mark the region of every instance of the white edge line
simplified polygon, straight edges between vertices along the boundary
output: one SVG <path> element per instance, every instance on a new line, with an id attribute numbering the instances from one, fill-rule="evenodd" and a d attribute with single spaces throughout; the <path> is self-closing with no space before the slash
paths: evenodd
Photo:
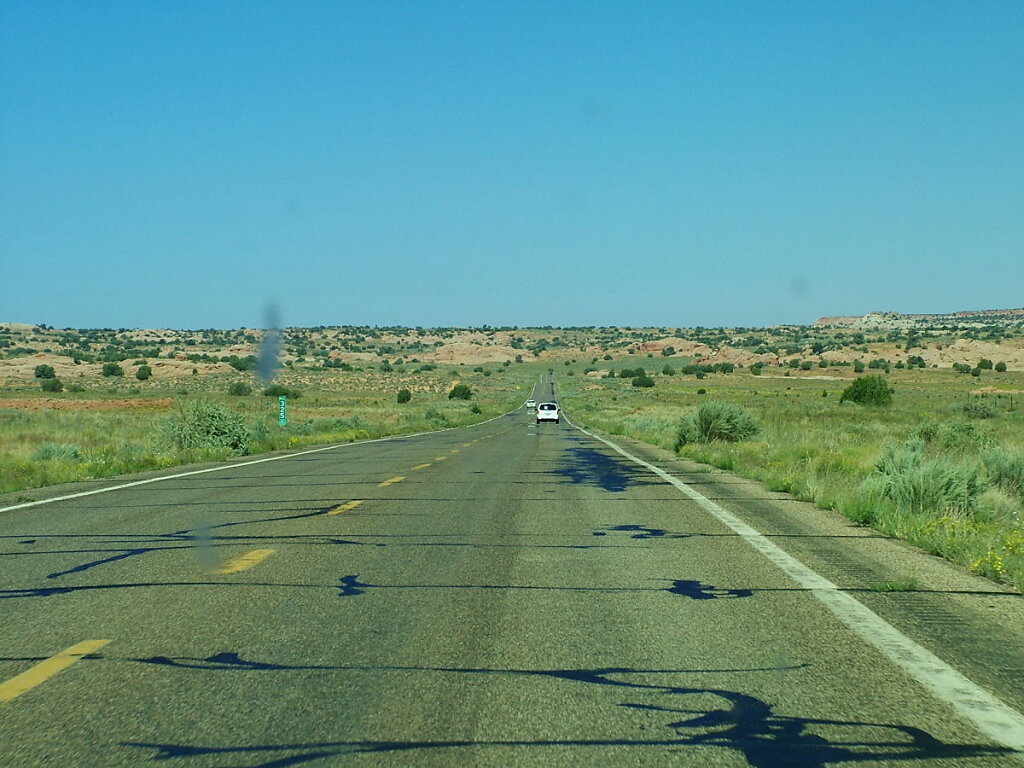
<path id="1" fill-rule="evenodd" d="M 423 432 L 398 435 L 391 435 L 381 438 L 343 443 L 242 462 L 227 463 L 213 467 L 140 480 L 127 483 L 44 499 L 0 508 L 2 513 L 129 488 L 168 480 L 248 466 L 359 445 L 400 440 L 462 429 L 468 429 L 486 424 L 516 412 L 519 408 L 477 423 Z M 33 489 L 24 489 L 27 493 Z"/>
<path id="2" fill-rule="evenodd" d="M 669 473 L 629 453 L 617 445 L 570 422 L 573 427 L 605 444 L 626 458 L 644 467 L 682 492 L 732 530 L 806 590 L 865 642 L 874 647 L 939 698 L 949 704 L 986 736 L 1017 753 L 1016 757 L 1024 761 L 1024 716 L 975 683 L 941 659 L 916 643 L 846 592 L 784 551 L 762 534 L 720 506 Z"/>

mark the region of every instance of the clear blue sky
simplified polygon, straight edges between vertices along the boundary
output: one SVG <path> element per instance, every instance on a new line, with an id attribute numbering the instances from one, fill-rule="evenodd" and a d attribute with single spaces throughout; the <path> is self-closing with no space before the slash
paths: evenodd
<path id="1" fill-rule="evenodd" d="M 496 325 L 761 326 L 879 310 L 935 312 L 1024 306 L 1024 1 L 786 1 L 376 2 L 188 2 L 0 0 L 0 320 L 78 327 L 259 327 L 273 303 L 285 325 Z"/>

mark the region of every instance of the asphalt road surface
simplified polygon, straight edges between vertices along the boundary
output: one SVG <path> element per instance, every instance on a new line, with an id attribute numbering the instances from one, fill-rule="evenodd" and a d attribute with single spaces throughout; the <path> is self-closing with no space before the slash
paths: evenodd
<path id="1" fill-rule="evenodd" d="M 646 466 L 567 422 L 538 424 L 525 408 L 475 427 L 226 464 L 201 473 L 165 472 L 159 480 L 94 482 L 34 505 L 10 504 L 0 513 L 0 761 L 1 766 L 639 766 L 1024 766 L 1024 655 L 1022 598 L 899 544 L 724 473 L 709 473 L 654 450 L 618 442 Z M 914 592 L 879 592 L 878 583 L 912 574 L 918 585 Z M 541 403 L 555 394 L 545 378 L 533 394 Z"/>

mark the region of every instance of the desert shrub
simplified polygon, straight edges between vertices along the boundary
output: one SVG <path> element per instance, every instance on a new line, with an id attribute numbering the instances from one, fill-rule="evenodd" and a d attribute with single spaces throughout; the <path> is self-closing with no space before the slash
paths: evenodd
<path id="1" fill-rule="evenodd" d="M 56 376 L 54 368 L 52 366 L 45 364 L 35 366 L 34 373 L 35 378 L 44 379 L 52 379 Z"/>
<path id="2" fill-rule="evenodd" d="M 171 446 L 181 451 L 188 451 L 215 448 L 228 448 L 238 453 L 245 453 L 253 434 L 247 428 L 241 415 L 221 405 L 200 398 L 200 400 L 178 400 L 176 411 L 167 418 L 164 425 L 164 437 Z"/>
<path id="3" fill-rule="evenodd" d="M 632 386 L 647 388 L 656 386 L 653 378 L 646 374 L 644 375 L 635 377 L 632 381 Z"/>
<path id="4" fill-rule="evenodd" d="M 454 386 L 448 395 L 448 399 L 457 399 L 468 400 L 472 398 L 473 394 L 472 390 L 468 385 L 460 383 Z"/>
<path id="5" fill-rule="evenodd" d="M 865 369 L 865 365 L 862 360 L 859 359 L 854 361 L 853 368 L 855 373 L 862 373 Z"/>
<path id="6" fill-rule="evenodd" d="M 976 510 L 979 497 L 986 487 L 977 465 L 962 462 L 946 456 L 930 456 L 926 451 L 925 440 L 914 438 L 901 445 L 888 444 L 876 464 L 877 476 L 870 481 L 876 485 L 882 497 L 890 499 L 899 510 L 913 514 L 926 514 L 930 515 L 951 514 L 968 515 Z"/>
<path id="7" fill-rule="evenodd" d="M 991 445 L 992 441 L 990 437 L 979 430 L 975 424 L 968 422 L 938 422 L 930 421 L 923 424 L 915 430 L 914 436 L 924 441 L 930 450 L 949 453 L 966 454 L 976 454 Z"/>
<path id="8" fill-rule="evenodd" d="M 441 411 L 436 408 L 428 408 L 424 413 L 424 419 L 432 424 L 440 426 L 446 426 L 448 423 L 447 417 Z"/>
<path id="9" fill-rule="evenodd" d="M 406 403 L 410 401 L 412 397 L 410 390 L 406 389 L 400 389 L 397 394 L 396 399 L 398 404 Z"/>
<path id="10" fill-rule="evenodd" d="M 662 370 L 662 375 L 672 376 L 676 373 L 675 369 L 670 365 L 666 364 Z"/>
<path id="11" fill-rule="evenodd" d="M 956 409 L 967 418 L 982 419 L 994 418 L 996 415 L 995 411 L 985 403 L 974 400 L 961 405 Z"/>
<path id="12" fill-rule="evenodd" d="M 758 419 L 740 406 L 729 402 L 711 400 L 702 404 L 693 415 L 682 419 L 677 432 L 676 449 L 690 442 L 709 443 L 717 440 L 736 442 L 747 440 L 759 434 L 761 429 Z"/>
<path id="13" fill-rule="evenodd" d="M 840 397 L 840 403 L 848 401 L 860 404 L 880 406 L 889 405 L 892 400 L 893 389 L 882 375 L 870 375 L 858 378 L 845 388 Z"/>
<path id="14" fill-rule="evenodd" d="M 142 365 L 137 368 L 135 375 L 139 381 L 144 381 L 149 379 L 152 375 L 152 368 L 148 365 Z"/>
<path id="15" fill-rule="evenodd" d="M 300 391 L 278 384 L 273 384 L 264 388 L 262 392 L 263 396 L 276 397 L 285 396 L 294 399 L 298 399 L 301 395 Z"/>
<path id="16" fill-rule="evenodd" d="M 108 362 L 102 366 L 101 374 L 105 377 L 122 377 L 124 374 L 122 367 L 116 363 Z"/>
<path id="17" fill-rule="evenodd" d="M 78 461 L 83 458 L 80 450 L 77 446 L 70 444 L 64 444 L 48 442 L 44 442 L 39 445 L 31 456 L 31 460 L 36 461 Z"/>
<path id="18" fill-rule="evenodd" d="M 1003 449 L 996 449 L 985 454 L 983 460 L 991 482 L 1011 494 L 1024 499 L 1024 455 Z"/>
<path id="19" fill-rule="evenodd" d="M 45 392 L 62 392 L 64 388 L 62 382 L 57 378 L 43 378 L 40 382 L 41 390 Z"/>
<path id="20" fill-rule="evenodd" d="M 479 405 L 474 403 L 470 408 L 470 412 L 474 414 L 482 414 L 482 410 L 480 406 Z"/>
<path id="21" fill-rule="evenodd" d="M 995 368 L 996 372 L 1002 373 L 1007 371 L 1007 367 L 1005 362 L 999 361 L 1001 362 L 996 363 Z"/>
<path id="22" fill-rule="evenodd" d="M 227 388 L 227 394 L 231 396 L 246 396 L 252 394 L 252 389 L 250 385 L 244 382 L 234 382 Z"/>

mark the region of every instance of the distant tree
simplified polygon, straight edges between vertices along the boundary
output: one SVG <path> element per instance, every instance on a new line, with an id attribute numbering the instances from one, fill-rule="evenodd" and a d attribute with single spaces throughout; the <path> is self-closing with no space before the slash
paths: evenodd
<path id="1" fill-rule="evenodd" d="M 270 397 L 276 397 L 285 396 L 293 399 L 297 399 L 301 396 L 301 392 L 279 384 L 271 384 L 262 390 L 262 395 Z"/>
<path id="2" fill-rule="evenodd" d="M 55 378 L 41 378 L 40 385 L 43 392 L 62 392 L 64 388 L 62 383 L 58 378 L 54 377 Z"/>
<path id="3" fill-rule="evenodd" d="M 46 364 L 40 364 L 35 367 L 34 372 L 35 378 L 44 379 L 54 379 L 56 375 L 53 367 Z"/>
<path id="4" fill-rule="evenodd" d="M 406 389 L 402 389 L 398 391 L 396 399 L 398 404 L 406 403 L 410 401 L 412 397 L 410 390 Z"/>
<path id="5" fill-rule="evenodd" d="M 1001 361 L 995 364 L 995 371 L 1000 373 L 1007 372 L 1007 367 L 1005 362 Z"/>
<path id="6" fill-rule="evenodd" d="M 472 390 L 467 384 L 459 384 L 455 385 L 448 395 L 448 399 L 457 399 L 468 400 L 472 398 L 473 394 Z"/>
<path id="7" fill-rule="evenodd" d="M 119 364 L 111 362 L 108 362 L 103 365 L 101 373 L 103 377 L 122 377 L 125 373 Z"/>
<path id="8" fill-rule="evenodd" d="M 880 375 L 871 375 L 858 378 L 842 391 L 840 403 L 848 401 L 860 404 L 880 406 L 890 405 L 892 398 L 893 390 L 889 385 L 886 379 Z"/>
<path id="9" fill-rule="evenodd" d="M 252 389 L 250 385 L 244 382 L 234 382 L 228 387 L 227 394 L 233 396 L 246 396 L 252 394 Z"/>
<path id="10" fill-rule="evenodd" d="M 135 374 L 136 378 L 140 381 L 144 381 L 149 379 L 152 375 L 152 370 L 150 366 L 146 365 L 142 365 L 137 368 Z"/>
<path id="11" fill-rule="evenodd" d="M 633 378 L 632 382 L 632 386 L 637 387 L 642 387 L 647 388 L 656 386 L 653 378 L 648 375 L 644 374 Z"/>

